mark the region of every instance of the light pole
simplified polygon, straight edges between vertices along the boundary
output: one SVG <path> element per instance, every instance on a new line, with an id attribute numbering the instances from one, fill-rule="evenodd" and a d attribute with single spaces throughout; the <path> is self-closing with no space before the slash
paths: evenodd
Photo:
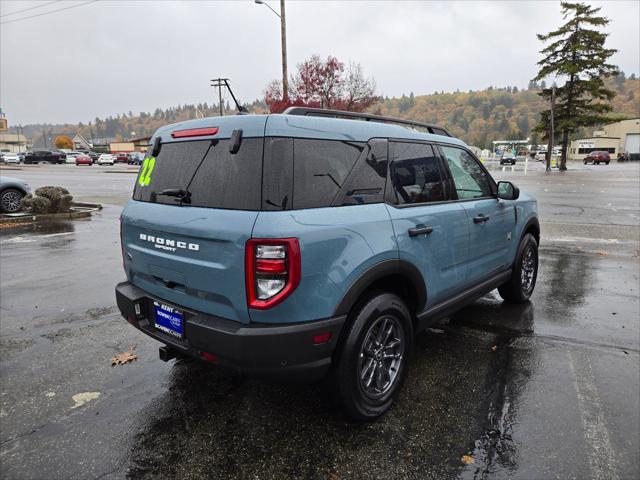
<path id="1" fill-rule="evenodd" d="M 272 12 L 280 18 L 281 24 L 281 39 L 282 61 L 282 75 L 283 97 L 283 101 L 288 101 L 288 83 L 287 60 L 286 35 L 285 3 L 285 0 L 280 0 L 280 15 L 270 5 L 263 0 L 254 0 L 256 4 L 266 5 Z"/>

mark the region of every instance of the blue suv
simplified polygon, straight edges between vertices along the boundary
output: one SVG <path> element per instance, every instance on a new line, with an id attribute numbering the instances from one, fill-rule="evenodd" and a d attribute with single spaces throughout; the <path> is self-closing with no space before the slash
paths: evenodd
<path id="1" fill-rule="evenodd" d="M 357 420 L 372 420 L 388 409 L 403 380 L 415 333 L 495 288 L 509 302 L 527 302 L 536 284 L 540 233 L 536 201 L 509 182 L 496 182 L 465 144 L 440 127 L 392 118 L 335 111 L 292 107 L 283 114 L 226 116 L 188 121 L 163 127 L 156 132 L 137 179 L 132 198 L 121 214 L 122 252 L 127 281 L 116 285 L 117 304 L 126 321 L 164 344 L 160 349 L 160 359 L 194 357 L 254 375 L 279 375 L 316 378 L 328 375 L 347 414 Z"/>

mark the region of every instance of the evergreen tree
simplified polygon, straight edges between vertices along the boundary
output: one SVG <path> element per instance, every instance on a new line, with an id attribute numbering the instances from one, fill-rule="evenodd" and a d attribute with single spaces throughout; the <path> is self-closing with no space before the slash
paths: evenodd
<path id="1" fill-rule="evenodd" d="M 621 70 L 618 75 L 617 75 L 613 78 L 613 82 L 617 91 L 620 93 L 624 92 L 625 79 L 626 81 L 625 73 Z"/>
<path id="2" fill-rule="evenodd" d="M 617 66 L 608 63 L 608 60 L 617 50 L 605 48 L 605 41 L 608 35 L 598 30 L 609 23 L 609 19 L 597 15 L 601 8 L 594 8 L 584 3 L 561 2 L 562 13 L 566 23 L 557 29 L 544 35 L 538 34 L 538 40 L 549 44 L 539 52 L 544 56 L 538 63 L 540 70 L 534 80 L 541 80 L 549 76 L 566 79 L 565 85 L 556 88 L 556 106 L 554 110 L 555 129 L 562 133 L 562 155 L 559 170 L 566 170 L 566 156 L 570 133 L 579 128 L 608 122 L 612 120 L 605 115 L 613 109 L 609 102 L 616 94 L 605 87 L 604 81 L 605 77 L 618 74 Z M 541 113 L 541 120 L 536 128 L 542 132 L 546 132 L 550 124 L 550 110 L 546 110 Z M 539 94 L 549 101 L 552 95 L 552 89 L 544 88 Z"/>

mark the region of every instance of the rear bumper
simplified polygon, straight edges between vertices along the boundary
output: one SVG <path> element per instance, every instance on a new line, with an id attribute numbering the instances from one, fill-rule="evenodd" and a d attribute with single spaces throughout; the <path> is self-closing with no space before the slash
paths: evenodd
<path id="1" fill-rule="evenodd" d="M 177 339 L 154 328 L 153 299 L 160 301 L 127 281 L 116 285 L 117 305 L 123 317 L 130 323 L 143 332 L 166 345 L 177 355 L 200 358 L 203 351 L 215 355 L 219 364 L 247 374 L 261 376 L 279 376 L 304 380 L 318 379 L 327 373 L 346 315 L 323 320 L 293 324 L 274 325 L 258 324 L 244 324 L 184 308 L 184 339 Z M 331 337 L 328 343 L 313 345 L 313 336 L 331 331 Z M 140 315 L 135 314 L 135 304 L 140 304 Z"/>

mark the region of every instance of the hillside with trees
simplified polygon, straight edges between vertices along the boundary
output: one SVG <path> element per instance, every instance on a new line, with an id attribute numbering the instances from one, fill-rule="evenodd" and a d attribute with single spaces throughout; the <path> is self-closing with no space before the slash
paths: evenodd
<path id="1" fill-rule="evenodd" d="M 415 95 L 411 93 L 397 97 L 383 97 L 367 109 L 369 112 L 440 124 L 450 129 L 452 133 L 468 143 L 482 148 L 491 146 L 491 140 L 536 138 L 532 135 L 533 128 L 540 121 L 540 112 L 549 107 L 538 93 L 545 84 L 532 82 L 526 90 L 515 87 L 490 87 L 484 90 L 465 92 L 458 91 L 450 93 L 438 92 L 427 95 Z M 25 125 L 22 130 L 29 139 L 41 134 L 44 129 L 59 134 L 66 132 L 70 134 L 78 131 L 89 140 L 107 138 L 118 140 L 151 135 L 160 126 L 185 120 L 219 115 L 218 106 L 212 102 L 177 106 L 165 109 L 158 108 L 153 112 L 142 112 L 136 115 L 131 112 L 118 114 L 114 117 L 98 118 L 86 123 L 53 125 L 49 124 Z M 633 74 L 627 77 L 622 73 L 616 77 L 605 80 L 606 85 L 617 93 L 612 102 L 612 115 L 631 118 L 640 116 L 640 80 Z M 244 105 L 251 113 L 266 113 L 270 109 L 262 99 Z M 595 128 L 577 130 L 572 136 L 590 135 Z M 235 110 L 225 103 L 226 114 L 235 114 Z"/>
<path id="2" fill-rule="evenodd" d="M 521 90 L 516 87 L 493 87 L 480 91 L 446 93 L 442 92 L 424 96 L 404 95 L 399 98 L 384 98 L 370 110 L 375 113 L 399 117 L 442 125 L 469 144 L 484 148 L 491 147 L 491 140 L 511 140 L 531 138 L 534 144 L 542 139 L 532 130 L 540 120 L 540 112 L 549 106 L 539 94 L 542 88 L 547 88 L 543 81 L 539 84 L 531 82 L 526 90 Z M 628 118 L 640 117 L 640 81 L 634 74 L 627 79 L 622 72 L 618 77 L 608 79 L 605 83 L 617 93 L 612 102 L 613 108 L 612 115 Z M 574 138 L 591 135 L 593 128 L 576 130 Z"/>

